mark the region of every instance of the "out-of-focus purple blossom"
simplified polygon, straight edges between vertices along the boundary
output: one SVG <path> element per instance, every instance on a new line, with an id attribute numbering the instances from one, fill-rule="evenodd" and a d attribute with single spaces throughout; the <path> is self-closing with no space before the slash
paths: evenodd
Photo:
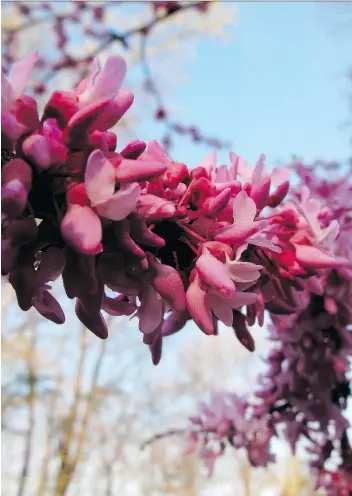
<path id="1" fill-rule="evenodd" d="M 260 287 L 264 300 L 258 299 L 271 313 L 270 336 L 275 346 L 266 358 L 268 369 L 259 377 L 255 399 L 233 420 L 239 410 L 237 395 L 219 394 L 207 405 L 200 408 L 199 415 L 190 419 L 188 451 L 194 451 L 201 445 L 200 455 L 211 471 L 215 460 L 229 441 L 229 434 L 237 433 L 237 443 L 232 443 L 235 448 L 245 447 L 252 466 L 265 466 L 270 458 L 254 458 L 252 448 L 243 441 L 248 433 L 258 426 L 258 437 L 265 440 L 265 454 L 269 453 L 269 441 L 281 431 L 295 454 L 298 442 L 305 440 L 311 469 L 316 476 L 317 488 L 323 488 L 330 496 L 350 496 L 352 489 L 352 449 L 347 434 L 349 423 L 344 413 L 350 393 L 350 358 L 352 354 L 352 271 L 339 257 L 351 262 L 352 226 L 351 182 L 347 179 L 338 178 L 329 182 L 314 175 L 312 169 L 297 163 L 293 166 L 300 172 L 303 187 L 293 192 L 294 203 L 280 210 L 274 217 L 275 228 L 282 251 L 272 256 L 271 262 L 280 261 L 279 273 L 292 282 L 290 286 L 272 272 L 272 279 Z M 241 325 L 246 325 L 246 318 L 239 312 L 234 324 L 235 331 L 240 332 Z M 302 267 L 321 268 L 314 276 L 302 273 Z M 248 307 L 247 321 L 253 323 L 257 315 Z M 255 174 L 242 165 L 242 174 L 247 174 L 248 183 Z M 270 301 L 270 293 L 280 286 L 281 295 Z M 241 438 L 238 432 L 243 422 L 249 422 Z M 316 258 L 308 263 L 309 249 Z M 335 254 L 336 267 L 330 258 L 332 249 Z M 234 173 L 229 179 L 236 177 L 238 163 L 236 159 Z M 301 252 L 302 247 L 308 252 L 304 261 Z M 214 438 L 218 444 L 213 449 Z M 256 455 L 262 451 L 257 447 Z M 234 399 L 229 405 L 228 398 Z M 291 246 L 286 242 L 291 238 Z"/>
<path id="2" fill-rule="evenodd" d="M 216 393 L 207 404 L 201 404 L 197 415 L 190 418 L 190 424 L 186 434 L 186 445 L 184 449 L 186 453 L 197 451 L 207 467 L 209 475 L 212 475 L 217 457 L 223 454 L 227 446 L 237 449 L 242 448 L 246 450 L 249 460 L 253 466 L 265 466 L 274 460 L 274 456 L 270 451 L 269 443 L 273 434 L 268 427 L 268 415 L 258 419 L 253 417 L 252 409 L 246 400 L 235 394 L 223 393 Z"/>

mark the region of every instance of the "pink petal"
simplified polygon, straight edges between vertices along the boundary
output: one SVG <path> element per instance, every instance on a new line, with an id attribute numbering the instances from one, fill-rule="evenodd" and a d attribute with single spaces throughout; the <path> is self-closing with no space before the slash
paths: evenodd
<path id="1" fill-rule="evenodd" d="M 126 159 L 133 159 L 142 158 L 142 155 L 146 148 L 146 144 L 143 142 L 139 140 L 135 140 L 126 145 L 126 146 L 120 153 L 121 156 Z"/>
<path id="2" fill-rule="evenodd" d="M 146 334 L 152 333 L 160 324 L 162 320 L 163 316 L 163 306 L 162 299 L 155 289 L 151 285 L 146 285 L 143 289 L 141 295 L 141 304 L 138 311 L 139 319 L 139 327 L 140 331 Z"/>
<path id="3" fill-rule="evenodd" d="M 161 248 L 165 246 L 165 240 L 157 235 L 150 229 L 148 227 L 145 220 L 141 217 L 136 214 L 132 214 L 130 220 L 130 229 L 131 235 L 135 242 L 150 247 Z"/>
<path id="4" fill-rule="evenodd" d="M 233 312 L 228 300 L 229 300 L 213 294 L 209 294 L 209 302 L 212 310 L 216 317 L 227 326 L 232 326 L 233 320 Z"/>
<path id="5" fill-rule="evenodd" d="M 258 296 L 256 293 L 244 292 L 236 291 L 233 296 L 229 299 L 231 308 L 239 308 L 244 305 L 250 305 L 256 303 Z"/>
<path id="6" fill-rule="evenodd" d="M 175 207 L 172 203 L 154 195 L 149 194 L 145 194 L 140 196 L 137 207 L 137 211 L 147 220 L 159 220 L 166 219 L 172 217 L 175 213 Z"/>
<path id="7" fill-rule="evenodd" d="M 160 145 L 156 140 L 151 140 L 153 141 L 149 142 L 147 150 L 147 154 L 154 159 L 159 162 L 169 164 L 170 160 Z"/>
<path id="8" fill-rule="evenodd" d="M 226 182 L 230 181 L 229 172 L 229 170 L 227 166 L 225 165 L 221 165 L 221 166 L 217 168 L 216 172 L 213 173 L 212 177 L 213 181 L 218 182 Z"/>
<path id="9" fill-rule="evenodd" d="M 136 160 L 124 159 L 116 166 L 115 173 L 115 177 L 118 182 L 123 182 L 144 181 L 160 175 L 166 171 L 167 167 L 165 164 L 157 162 L 147 162 L 143 160 Z"/>
<path id="10" fill-rule="evenodd" d="M 39 313 L 47 319 L 57 324 L 63 324 L 65 321 L 65 315 L 60 305 L 57 301 L 48 291 L 44 290 L 34 297 L 34 306 Z"/>
<path id="11" fill-rule="evenodd" d="M 266 176 L 268 175 L 263 173 L 265 173 L 265 164 L 264 162 L 266 157 L 262 154 L 259 158 L 253 170 L 252 175 L 251 181 L 253 185 L 257 184 L 263 178 L 264 174 Z"/>
<path id="12" fill-rule="evenodd" d="M 28 197 L 28 193 L 25 188 L 21 181 L 14 179 L 1 186 L 1 199 L 2 215 L 8 216 L 10 218 L 16 218 L 22 214 L 27 204 Z"/>
<path id="13" fill-rule="evenodd" d="M 9 109 L 11 108 L 13 103 L 12 90 L 11 86 L 7 78 L 2 70 L 1 71 L 1 103 L 2 109 L 6 109 L 5 108 Z"/>
<path id="14" fill-rule="evenodd" d="M 136 310 L 136 306 L 134 305 L 123 296 L 119 296 L 115 298 L 111 298 L 106 296 L 104 296 L 103 300 L 102 309 L 110 315 L 115 316 L 122 316 L 120 315 L 128 316 L 133 314 Z"/>
<path id="15" fill-rule="evenodd" d="M 91 89 L 85 92 L 79 96 L 80 104 L 84 106 L 102 98 L 107 99 L 111 99 L 115 97 L 123 82 L 126 74 L 127 68 L 125 60 L 118 55 L 108 57 L 103 68 L 96 76 Z"/>
<path id="16" fill-rule="evenodd" d="M 95 125 L 95 129 L 102 131 L 105 131 L 113 127 L 123 116 L 131 106 L 134 100 L 134 96 L 132 92 L 126 90 L 118 93 L 114 100 L 111 100 L 109 104 L 100 117 L 96 120 Z"/>
<path id="17" fill-rule="evenodd" d="M 331 247 L 333 243 L 336 239 L 339 233 L 339 224 L 337 220 L 333 220 L 330 224 L 326 229 L 324 229 L 323 233 L 319 240 L 319 245 L 322 245 L 328 247 L 326 248 L 331 248 Z"/>
<path id="18" fill-rule="evenodd" d="M 186 307 L 186 299 L 183 281 L 177 271 L 172 267 L 158 262 L 154 256 L 147 252 L 147 257 L 151 271 L 154 287 L 158 292 L 170 306 L 174 310 L 180 312 L 184 311 Z"/>
<path id="19" fill-rule="evenodd" d="M 23 151 L 25 155 L 33 161 L 37 165 L 40 170 L 46 170 L 51 164 L 51 156 L 49 144 L 46 138 L 40 135 L 32 135 L 25 139 L 22 146 Z"/>
<path id="20" fill-rule="evenodd" d="M 161 332 L 159 331 L 157 336 L 153 343 L 149 346 L 152 357 L 152 362 L 154 366 L 158 365 L 161 359 L 162 355 L 162 344 L 163 336 Z"/>
<path id="21" fill-rule="evenodd" d="M 95 57 L 92 62 L 90 68 L 88 77 L 80 82 L 76 87 L 74 93 L 77 95 L 83 94 L 82 93 L 87 90 L 91 90 L 94 84 L 94 82 L 97 76 L 101 71 L 101 65 L 99 61 L 98 57 Z"/>
<path id="22" fill-rule="evenodd" d="M 66 259 L 63 250 L 53 246 L 52 246 L 42 252 L 39 257 L 40 263 L 36 272 L 37 278 L 37 283 L 41 285 L 46 283 L 49 281 L 54 281 L 58 279 L 61 275 L 65 267 L 66 263 Z"/>
<path id="23" fill-rule="evenodd" d="M 228 203 L 232 194 L 231 188 L 226 188 L 214 198 L 211 198 L 209 202 L 204 207 L 203 205 L 204 214 L 209 216 L 213 216 L 219 213 Z"/>
<path id="24" fill-rule="evenodd" d="M 254 201 L 258 210 L 264 208 L 266 204 L 269 197 L 270 188 L 271 184 L 270 176 L 266 175 L 261 178 L 261 179 L 254 183 L 251 192 L 251 197 Z"/>
<path id="25" fill-rule="evenodd" d="M 95 315 L 88 314 L 87 312 L 79 300 L 77 300 L 75 310 L 77 316 L 84 326 L 98 337 L 101 339 L 107 339 L 108 335 L 108 331 L 105 320 L 101 312 Z"/>
<path id="26" fill-rule="evenodd" d="M 119 190 L 104 203 L 97 205 L 96 210 L 100 216 L 113 220 L 119 221 L 124 219 L 132 212 L 136 209 L 136 205 L 141 192 L 140 186 L 136 183 L 133 183 L 121 186 Z"/>
<path id="27" fill-rule="evenodd" d="M 209 298 L 206 292 L 201 288 L 200 283 L 199 276 L 196 276 L 194 280 L 190 285 L 186 293 L 187 307 L 190 314 L 196 324 L 205 334 L 210 335 L 214 334 L 214 323 L 212 313 L 210 309 L 210 305 Z"/>
<path id="28" fill-rule="evenodd" d="M 285 198 L 289 190 L 289 182 L 287 181 L 279 185 L 276 190 L 273 194 L 269 196 L 267 203 L 267 205 L 271 207 L 272 208 L 274 208 L 280 204 Z"/>
<path id="29" fill-rule="evenodd" d="M 26 127 L 18 121 L 13 113 L 8 111 L 1 111 L 1 129 L 2 133 L 12 141 L 17 140 L 20 136 L 26 132 Z"/>
<path id="30" fill-rule="evenodd" d="M 110 161 L 106 158 L 101 150 L 95 149 L 89 156 L 86 167 L 85 174 L 85 185 L 88 196 L 93 206 L 105 202 L 113 195 L 115 187 L 115 170 Z"/>
<path id="31" fill-rule="evenodd" d="M 167 336 L 171 335 L 177 332 L 183 328 L 186 324 L 190 317 L 188 310 L 181 312 L 177 312 L 173 311 L 164 322 L 162 328 L 162 335 Z"/>
<path id="32" fill-rule="evenodd" d="M 237 224 L 227 227 L 224 231 L 219 234 L 215 235 L 215 240 L 226 243 L 233 244 L 242 244 L 261 229 L 263 225 L 261 220 L 260 222 Z"/>
<path id="33" fill-rule="evenodd" d="M 98 119 L 105 111 L 110 103 L 108 99 L 94 101 L 88 106 L 80 110 L 73 115 L 70 119 L 67 125 L 67 144 L 76 144 L 82 145 L 81 141 L 86 139 L 86 137 L 90 131 L 92 131 Z"/>
<path id="34" fill-rule="evenodd" d="M 61 233 L 66 242 L 79 252 L 90 255 L 99 254 L 102 250 L 101 240 L 102 242 L 102 228 L 100 219 L 88 206 L 70 205 L 61 223 Z"/>
<path id="35" fill-rule="evenodd" d="M 205 169 L 209 177 L 216 166 L 217 160 L 217 152 L 213 151 L 215 152 L 212 152 L 202 159 L 202 161 L 196 166 L 198 167 L 196 168 L 201 167 Z"/>
<path id="36" fill-rule="evenodd" d="M 282 249 L 278 246 L 275 245 L 269 240 L 262 235 L 260 234 L 256 234 L 247 239 L 248 244 L 252 244 L 256 246 L 258 246 L 269 249 L 270 250 L 277 253 L 281 253 Z"/>
<path id="37" fill-rule="evenodd" d="M 25 88 L 29 82 L 33 69 L 38 59 L 38 54 L 34 53 L 23 58 L 17 62 L 13 64 L 8 76 L 7 79 L 10 84 L 12 88 L 12 95 L 13 99 L 17 99 L 22 93 Z"/>
<path id="38" fill-rule="evenodd" d="M 228 266 L 228 271 L 233 280 L 237 282 L 249 282 L 256 281 L 260 276 L 260 270 L 264 267 L 248 262 L 240 262 L 234 261 L 236 262 L 229 262 L 227 266 Z"/>
<path id="39" fill-rule="evenodd" d="M 287 168 L 274 168 L 274 169 L 271 174 L 271 181 L 274 186 L 280 186 L 284 183 L 289 181 L 291 173 L 291 170 Z"/>
<path id="40" fill-rule="evenodd" d="M 231 151 L 229 154 L 229 156 L 232 167 L 230 170 L 230 175 L 232 180 L 236 180 L 237 179 L 238 171 L 239 160 L 240 160 L 239 156 L 234 153 Z"/>
<path id="41" fill-rule="evenodd" d="M 346 259 L 336 258 L 322 251 L 316 247 L 312 246 L 306 246 L 296 245 L 296 257 L 298 262 L 307 267 L 315 269 L 329 269 L 341 267 L 350 266 L 350 262 Z"/>
<path id="42" fill-rule="evenodd" d="M 236 336 L 243 346 L 245 346 L 249 351 L 253 352 L 255 349 L 255 343 L 250 333 L 247 328 L 246 319 L 243 314 L 238 311 L 234 312 L 234 319 L 233 328 L 235 332 Z"/>
<path id="43" fill-rule="evenodd" d="M 198 270 L 199 275 L 204 282 L 229 298 L 232 295 L 235 289 L 235 286 L 229 275 L 226 265 L 208 253 L 206 253 L 201 255 L 198 259 L 196 263 L 196 267 Z"/>
<path id="44" fill-rule="evenodd" d="M 233 208 L 234 217 L 235 223 L 248 223 L 253 222 L 256 215 L 257 208 L 255 203 L 252 198 L 249 197 L 246 192 L 242 190 L 240 193 L 238 193 L 234 201 Z"/>
<path id="45" fill-rule="evenodd" d="M 229 180 L 231 181 L 221 182 L 217 182 L 213 184 L 215 192 L 218 194 L 225 190 L 226 189 L 230 188 L 233 194 L 239 193 L 242 189 L 242 184 L 237 180 Z"/>
<path id="46" fill-rule="evenodd" d="M 242 178 L 245 183 L 251 183 L 252 181 L 252 169 L 242 157 L 238 157 L 238 173 Z"/>

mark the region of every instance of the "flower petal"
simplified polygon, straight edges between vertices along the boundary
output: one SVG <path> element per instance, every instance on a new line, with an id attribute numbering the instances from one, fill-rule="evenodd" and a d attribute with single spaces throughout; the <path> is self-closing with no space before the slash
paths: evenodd
<path id="1" fill-rule="evenodd" d="M 136 205 L 140 195 L 141 189 L 137 183 L 133 183 L 121 186 L 119 190 L 104 203 L 97 205 L 96 210 L 101 216 L 112 220 L 119 221 L 124 219 L 132 212 L 136 209 Z"/>
<path id="2" fill-rule="evenodd" d="M 154 256 L 148 252 L 147 257 L 149 265 L 152 270 L 153 285 L 159 293 L 170 306 L 173 310 L 181 312 L 185 310 L 186 306 L 186 299 L 183 281 L 182 280 L 178 272 L 172 267 L 158 262 Z"/>
<path id="3" fill-rule="evenodd" d="M 125 60 L 118 55 L 108 57 L 102 70 L 96 74 L 91 88 L 86 91 L 79 96 L 81 106 L 89 104 L 99 99 L 113 99 L 116 95 L 122 84 L 126 75 L 127 67 Z"/>
<path id="4" fill-rule="evenodd" d="M 142 291 L 140 299 L 141 299 L 141 304 L 138 311 L 139 319 L 139 327 L 140 331 L 146 334 L 152 333 L 157 329 L 161 322 L 163 317 L 163 304 L 162 299 L 155 289 L 149 285 L 145 285 Z"/>
<path id="5" fill-rule="evenodd" d="M 162 328 L 162 332 L 163 336 L 168 336 L 173 334 L 177 332 L 183 328 L 186 324 L 190 317 L 188 310 L 181 312 L 177 312 L 173 311 L 164 322 Z"/>
<path id="6" fill-rule="evenodd" d="M 85 174 L 85 185 L 88 196 L 93 206 L 103 203 L 109 199 L 113 195 L 115 187 L 115 170 L 110 161 L 106 158 L 101 150 L 95 149 L 89 156 L 86 167 Z"/>
<path id="7" fill-rule="evenodd" d="M 254 186 L 256 184 L 267 175 L 265 169 L 265 164 L 264 162 L 266 158 L 264 154 L 261 154 L 253 170 L 252 175 L 251 181 Z"/>
<path id="8" fill-rule="evenodd" d="M 132 92 L 127 90 L 119 92 L 115 98 L 109 102 L 109 104 L 100 116 L 95 123 L 95 129 L 101 131 L 105 131 L 113 127 L 123 116 L 131 106 L 134 100 L 134 96 Z"/>
<path id="9" fill-rule="evenodd" d="M 291 173 L 291 170 L 288 168 L 274 168 L 271 174 L 271 181 L 273 185 L 278 187 L 284 183 L 289 181 Z"/>
<path id="10" fill-rule="evenodd" d="M 205 334 L 210 335 L 214 334 L 214 323 L 212 313 L 210 309 L 209 297 L 206 292 L 202 288 L 200 284 L 199 276 L 197 274 L 195 278 L 190 285 L 188 289 L 186 294 L 187 306 L 190 315 L 196 324 Z"/>
<path id="11" fill-rule="evenodd" d="M 296 257 L 298 262 L 307 267 L 315 269 L 323 269 L 343 267 L 349 266 L 352 264 L 346 259 L 336 258 L 333 256 L 328 254 L 313 246 L 306 246 L 296 245 Z"/>
<path id="12" fill-rule="evenodd" d="M 148 180 L 154 177 L 162 174 L 166 171 L 167 167 L 165 164 L 158 162 L 147 162 L 143 160 L 138 160 L 124 159 L 115 167 L 115 177 L 118 182 L 124 182 L 143 181 Z"/>
<path id="13" fill-rule="evenodd" d="M 34 53 L 23 58 L 17 62 L 13 64 L 8 76 L 7 79 L 10 84 L 12 88 L 12 98 L 17 99 L 22 93 L 25 88 L 29 82 L 31 74 L 36 63 L 38 59 L 38 54 Z"/>
<path id="14" fill-rule="evenodd" d="M 149 345 L 150 353 L 151 351 L 152 361 L 153 365 L 158 365 L 161 359 L 162 355 L 162 344 L 163 336 L 161 332 L 162 331 L 159 331 L 157 336 L 153 343 Z"/>
<path id="15" fill-rule="evenodd" d="M 108 331 L 106 323 L 104 318 L 100 311 L 98 314 L 92 315 L 87 313 L 87 312 L 79 300 L 77 300 L 75 309 L 77 317 L 83 324 L 89 330 L 101 339 L 107 339 L 108 335 Z"/>
<path id="16" fill-rule="evenodd" d="M 238 173 L 245 183 L 251 183 L 252 181 L 252 169 L 242 157 L 238 157 Z"/>
<path id="17" fill-rule="evenodd" d="M 258 232 L 264 226 L 263 222 L 267 221 L 260 221 L 258 222 L 247 223 L 239 224 L 235 224 L 229 227 L 227 227 L 219 234 L 215 235 L 215 240 L 226 243 L 233 244 L 242 244 L 248 240 L 252 236 Z"/>
<path id="18" fill-rule="evenodd" d="M 226 296 L 226 297 L 230 297 L 233 293 L 235 289 L 235 286 L 230 276 L 226 265 L 213 256 L 208 252 L 202 254 L 198 259 L 196 263 L 196 268 L 198 269 L 198 273 L 202 280 L 207 284 Z"/>
<path id="19" fill-rule="evenodd" d="M 229 172 L 231 180 L 235 180 L 237 179 L 238 171 L 239 160 L 240 160 L 239 156 L 234 153 L 235 152 L 230 151 L 229 156 L 232 167 Z"/>
<path id="20" fill-rule="evenodd" d="M 79 252 L 86 254 L 97 254 L 102 251 L 102 247 L 101 243 L 102 239 L 102 226 L 99 218 L 88 206 L 73 205 L 69 205 L 68 209 L 61 223 L 61 233 L 66 242 Z"/>
<path id="21" fill-rule="evenodd" d="M 233 296 L 229 299 L 231 308 L 239 308 L 244 305 L 250 305 L 256 302 L 258 298 L 258 296 L 256 293 L 236 291 Z"/>
<path id="22" fill-rule="evenodd" d="M 44 137 L 38 134 L 39 135 L 32 135 L 25 139 L 22 146 L 23 151 L 25 155 L 35 163 L 39 170 L 46 170 L 51 164 L 51 157 L 50 148 L 48 140 Z"/>
<path id="23" fill-rule="evenodd" d="M 275 245 L 269 240 L 262 235 L 260 234 L 256 234 L 247 239 L 248 244 L 252 244 L 256 246 L 258 246 L 269 249 L 270 250 L 277 253 L 281 253 L 282 249 L 278 246 Z"/>
<path id="24" fill-rule="evenodd" d="M 232 279 L 237 282 L 249 282 L 256 281 L 260 276 L 260 270 L 264 267 L 253 263 L 247 262 L 232 261 L 228 261 L 227 264 L 229 273 Z"/>
<path id="25" fill-rule="evenodd" d="M 57 324 L 63 324 L 65 321 L 65 315 L 60 305 L 56 299 L 46 290 L 44 290 L 34 297 L 34 306 L 39 313 L 47 319 Z"/>
<path id="26" fill-rule="evenodd" d="M 196 166 L 198 167 L 196 168 L 201 167 L 205 169 L 209 177 L 216 166 L 217 160 L 217 152 L 214 151 L 209 154 L 201 160 L 201 162 Z"/>
<path id="27" fill-rule="evenodd" d="M 209 296 L 209 302 L 213 312 L 217 318 L 227 326 L 232 326 L 233 320 L 233 314 L 232 309 L 229 303 L 229 298 L 223 298 L 217 295 L 211 294 Z"/>
<path id="28" fill-rule="evenodd" d="M 250 351 L 253 352 L 255 349 L 255 343 L 253 338 L 248 330 L 245 316 L 238 311 L 234 311 L 234 319 L 233 328 L 235 332 L 236 336 L 242 345 Z"/>
<path id="29" fill-rule="evenodd" d="M 256 210 L 257 210 L 255 202 L 250 198 L 243 189 L 240 193 L 238 193 L 234 201 L 233 208 L 234 219 L 235 223 L 252 223 L 256 215 Z"/>

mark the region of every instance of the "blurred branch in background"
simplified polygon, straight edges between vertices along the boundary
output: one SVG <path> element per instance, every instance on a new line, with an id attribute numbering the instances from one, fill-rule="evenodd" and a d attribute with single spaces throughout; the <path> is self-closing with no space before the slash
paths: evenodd
<path id="1" fill-rule="evenodd" d="M 179 356 L 177 363 L 165 363 L 162 373 L 158 374 L 149 362 L 149 353 L 139 346 L 139 340 L 127 321 L 118 327 L 112 325 L 109 340 L 101 343 L 68 320 L 59 330 L 56 326 L 41 322 L 34 313 L 23 314 L 15 310 L 14 295 L 5 293 L 3 300 L 3 392 L 2 396 L 3 448 L 7 455 L 3 462 L 3 489 L 5 496 L 62 496 L 108 496 L 131 494 L 150 496 L 173 495 L 191 496 L 212 495 L 232 495 L 234 486 L 239 495 L 260 495 L 263 488 L 275 488 L 269 494 L 287 495 L 276 492 L 283 484 L 279 475 L 285 473 L 281 465 L 266 471 L 245 468 L 248 464 L 241 453 L 229 452 L 221 462 L 213 478 L 209 479 L 196 455 L 182 455 L 183 443 L 182 437 L 160 439 L 142 452 L 140 442 L 158 432 L 168 431 L 173 424 L 181 429 L 185 418 L 194 409 L 194 397 L 205 397 L 209 390 L 237 385 L 248 390 L 258 367 L 259 357 L 245 353 L 224 331 L 217 339 L 204 339 L 190 329 L 186 342 L 170 338 L 170 346 Z M 266 349 L 266 340 L 262 337 L 261 348 Z M 230 372 L 236 367 L 236 377 Z M 279 474 L 275 480 L 271 472 Z M 248 476 L 251 483 L 246 487 Z M 300 493 L 286 493 L 293 496 Z"/>
<path id="2" fill-rule="evenodd" d="M 57 86 L 59 78 L 61 87 L 71 88 L 86 76 L 93 58 L 97 56 L 104 58 L 109 54 L 122 52 L 131 67 L 138 66 L 143 74 L 141 87 L 152 103 L 151 117 L 164 124 L 165 129 L 162 141 L 165 148 L 172 146 L 172 135 L 175 133 L 187 136 L 195 143 L 203 143 L 212 148 L 230 148 L 230 144 L 216 138 L 206 137 L 196 125 L 188 125 L 175 121 L 172 115 L 171 95 L 165 95 L 167 86 L 177 84 L 180 74 L 176 60 L 181 58 L 181 62 L 192 53 L 193 45 L 202 37 L 218 37 L 226 33 L 226 28 L 233 26 L 236 11 L 233 5 L 227 5 L 221 2 L 91 2 L 77 1 L 75 2 L 4 2 L 2 18 L 2 59 L 5 70 L 20 56 L 37 49 L 41 56 L 34 78 L 33 92 L 44 97 L 50 89 L 52 83 Z M 133 123 L 125 120 L 124 124 L 129 128 Z M 144 102 L 142 111 L 144 115 L 146 107 Z M 187 49 L 182 49 L 186 41 Z"/>

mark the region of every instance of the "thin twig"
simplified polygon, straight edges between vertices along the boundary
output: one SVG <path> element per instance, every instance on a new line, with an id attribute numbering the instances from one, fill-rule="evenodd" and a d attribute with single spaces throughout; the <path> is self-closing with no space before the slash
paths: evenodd
<path id="1" fill-rule="evenodd" d="M 150 438 L 141 444 L 140 449 L 143 450 L 148 446 L 155 442 L 156 441 L 164 438 L 167 437 L 175 435 L 182 435 L 186 432 L 187 428 L 181 428 L 177 429 L 172 429 L 155 435 Z"/>

